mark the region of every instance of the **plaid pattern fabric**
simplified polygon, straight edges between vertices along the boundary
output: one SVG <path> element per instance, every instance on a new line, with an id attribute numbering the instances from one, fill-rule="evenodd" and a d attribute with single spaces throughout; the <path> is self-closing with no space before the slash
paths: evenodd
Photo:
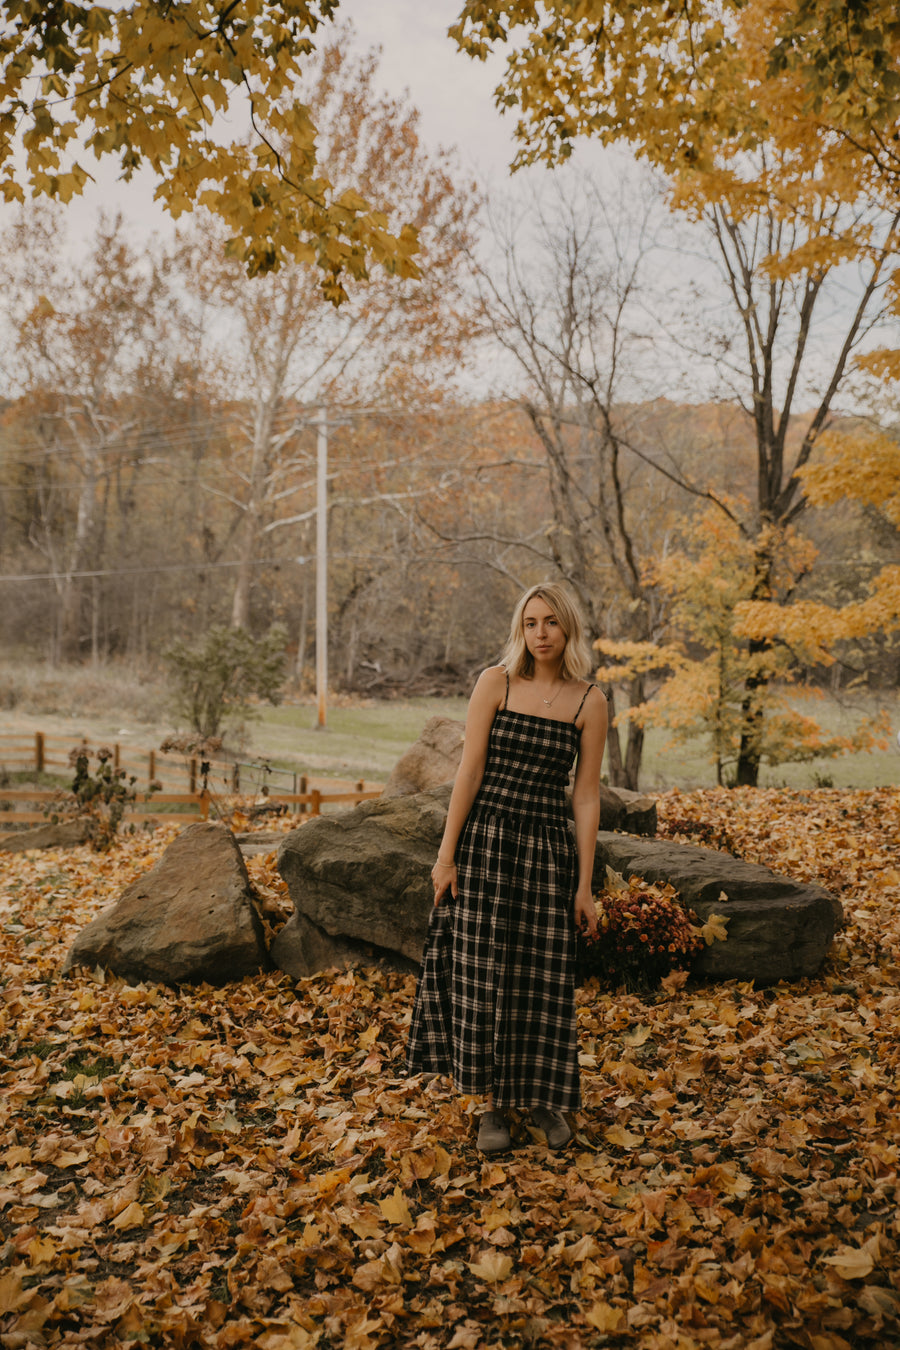
<path id="1" fill-rule="evenodd" d="M 407 1049 L 408 1071 L 450 1074 L 458 1091 L 477 1096 L 492 1092 L 497 1107 L 577 1109 L 580 1105 L 575 1006 L 575 939 L 571 912 L 578 871 L 574 842 L 566 820 L 565 789 L 580 737 L 575 724 L 501 709 L 494 717 L 484 777 L 457 847 L 459 893 L 456 900 L 446 896 L 432 913 Z"/>

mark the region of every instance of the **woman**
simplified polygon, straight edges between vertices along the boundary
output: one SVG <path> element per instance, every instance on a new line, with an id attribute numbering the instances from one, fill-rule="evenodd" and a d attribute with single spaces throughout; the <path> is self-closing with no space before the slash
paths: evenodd
<path id="1" fill-rule="evenodd" d="M 411 1072 L 449 1073 L 458 1091 L 487 1098 L 478 1133 L 478 1147 L 487 1154 L 510 1147 L 507 1108 L 528 1109 L 552 1148 L 564 1147 L 572 1133 L 563 1113 L 580 1108 L 575 992 L 575 930 L 598 931 L 591 886 L 599 813 L 599 780 L 607 729 L 606 701 L 601 691 L 583 678 L 592 665 L 578 609 L 562 587 L 545 583 L 528 589 L 517 602 L 501 663 L 481 673 L 469 702 L 463 755 L 450 800 L 443 840 L 432 873 L 434 904 L 410 1032 L 407 1061 Z M 574 842 L 568 823 L 566 788 L 577 755 L 572 802 L 575 822 Z"/>

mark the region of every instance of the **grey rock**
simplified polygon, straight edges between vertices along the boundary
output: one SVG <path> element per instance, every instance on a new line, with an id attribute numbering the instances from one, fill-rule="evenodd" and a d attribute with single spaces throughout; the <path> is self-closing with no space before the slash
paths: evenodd
<path id="1" fill-rule="evenodd" d="M 634 875 L 649 883 L 670 884 L 688 908 L 693 909 L 702 922 L 715 912 L 727 918 L 727 939 L 707 946 L 695 966 L 695 974 L 708 979 L 753 981 L 758 985 L 795 980 L 816 974 L 843 919 L 843 909 L 836 896 L 819 886 L 802 883 L 720 851 L 661 840 L 636 839 L 626 835 L 600 831 L 593 874 L 595 889 L 604 885 L 607 865 L 627 880 Z"/>
<path id="2" fill-rule="evenodd" d="M 270 946 L 270 956 L 276 968 L 297 979 L 313 975 L 323 970 L 345 969 L 354 965 L 379 965 L 384 968 L 413 973 L 419 968 L 419 958 L 413 959 L 359 939 L 330 934 L 306 915 L 296 911 L 280 930 Z"/>
<path id="3" fill-rule="evenodd" d="M 448 784 L 433 791 L 364 804 L 342 814 L 314 819 L 286 836 L 278 857 L 278 867 L 287 883 L 296 913 L 274 941 L 272 955 L 277 967 L 298 978 L 332 966 L 375 961 L 414 968 L 421 958 L 433 896 L 430 871 L 440 843 L 450 791 Z M 607 865 L 627 878 L 638 875 L 650 883 L 669 883 L 703 922 L 715 911 L 728 917 L 728 938 L 705 948 L 695 972 L 705 979 L 754 981 L 760 985 L 812 975 L 818 970 L 843 916 L 839 900 L 821 887 L 806 885 L 718 851 L 605 831 L 599 832 L 594 879 L 597 890 L 604 885 Z"/>
<path id="4" fill-rule="evenodd" d="M 55 823 L 49 823 L 29 828 L 10 832 L 0 835 L 0 851 L 17 852 L 38 849 L 74 847 L 86 842 L 91 837 L 91 820 L 82 817 Z"/>
<path id="5" fill-rule="evenodd" d="M 119 899 L 78 935 L 65 960 L 64 971 L 77 966 L 100 966 L 133 981 L 157 981 L 173 985 L 197 982 L 224 984 L 270 967 L 264 933 L 246 868 L 232 833 L 222 824 L 196 822 L 180 833 L 153 868 L 130 884 Z"/>
<path id="6" fill-rule="evenodd" d="M 600 783 L 600 828 L 609 831 L 622 831 L 641 836 L 654 836 L 658 828 L 656 799 L 650 796 Z"/>
<path id="7" fill-rule="evenodd" d="M 277 866 L 287 884 L 296 913 L 277 937 L 270 953 L 277 967 L 296 978 L 333 965 L 342 966 L 354 959 L 377 959 L 394 966 L 399 957 L 413 969 L 420 963 L 433 899 L 430 873 L 443 832 L 451 789 L 449 784 L 428 792 L 363 803 L 348 812 L 314 818 L 286 836 L 278 855 Z"/>
<path id="8" fill-rule="evenodd" d="M 418 739 L 396 764 L 390 774 L 382 792 L 382 799 L 431 790 L 454 779 L 461 759 L 464 737 L 464 722 L 435 715 L 427 721 Z"/>

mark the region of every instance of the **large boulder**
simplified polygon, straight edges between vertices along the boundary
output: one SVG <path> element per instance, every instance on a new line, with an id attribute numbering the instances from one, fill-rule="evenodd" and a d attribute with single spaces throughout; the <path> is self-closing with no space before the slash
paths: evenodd
<path id="1" fill-rule="evenodd" d="M 382 792 L 382 799 L 431 790 L 453 780 L 458 769 L 462 753 L 465 726 L 462 721 L 434 715 L 427 721 L 418 739 L 393 767 Z"/>
<path id="2" fill-rule="evenodd" d="M 118 901 L 80 932 L 66 958 L 64 971 L 77 966 L 100 966 L 134 982 L 157 981 L 173 985 L 195 982 L 225 984 L 270 967 L 263 927 L 254 902 L 254 895 L 241 853 L 231 832 L 221 824 L 196 822 L 180 833 L 153 868 L 129 884 Z"/>
<path id="3" fill-rule="evenodd" d="M 286 836 L 277 863 L 288 887 L 296 912 L 274 942 L 271 954 L 277 966 L 296 977 L 357 961 L 382 960 L 414 969 L 420 960 L 433 899 L 430 872 L 441 839 L 450 791 L 449 784 L 430 792 L 367 803 L 339 815 L 318 817 Z M 819 968 L 843 915 L 838 900 L 820 887 L 806 885 L 714 850 L 600 831 L 593 879 L 598 890 L 604 885 L 607 865 L 627 878 L 636 875 L 650 882 L 669 883 L 703 921 L 714 911 L 728 917 L 728 939 L 708 946 L 700 958 L 696 973 L 709 979 L 754 981 L 760 985 L 812 975 Z"/>
<path id="4" fill-rule="evenodd" d="M 448 783 L 429 792 L 374 800 L 338 814 L 315 817 L 285 837 L 276 863 L 288 886 L 296 912 L 272 943 L 271 956 L 276 966 L 296 978 L 329 967 L 376 959 L 415 970 L 421 959 L 433 897 L 430 875 L 444 828 L 451 787 Z"/>
<path id="5" fill-rule="evenodd" d="M 712 912 L 727 917 L 727 940 L 714 942 L 703 951 L 695 967 L 696 974 L 711 979 L 754 980 L 759 986 L 813 975 L 819 969 L 835 934 L 843 922 L 843 910 L 837 897 L 819 886 L 800 883 L 760 865 L 747 863 L 727 853 L 663 840 L 640 839 L 601 830 L 595 855 L 594 886 L 599 890 L 604 884 L 607 866 L 627 879 L 635 875 L 650 883 L 671 884 L 684 904 L 705 921 Z"/>
<path id="6" fill-rule="evenodd" d="M 634 835 L 653 837 L 656 833 L 658 821 L 656 800 L 650 796 L 600 783 L 600 827 L 608 831 L 625 831 Z"/>

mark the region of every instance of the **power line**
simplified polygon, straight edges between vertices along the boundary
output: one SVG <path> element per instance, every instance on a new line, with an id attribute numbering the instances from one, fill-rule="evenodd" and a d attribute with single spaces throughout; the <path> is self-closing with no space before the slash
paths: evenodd
<path id="1" fill-rule="evenodd" d="M 0 583 L 13 583 L 50 580 L 50 581 L 135 575 L 144 575 L 158 572 L 199 571 L 246 566 L 253 567 L 283 565 L 294 563 L 302 565 L 313 559 L 305 557 L 291 558 L 279 558 L 257 559 L 247 562 L 240 560 L 167 564 L 159 564 L 111 569 L 81 570 L 70 572 L 48 572 L 37 574 L 0 575 Z"/>
<path id="2" fill-rule="evenodd" d="M 71 572 L 48 572 L 37 574 L 18 574 L 0 575 L 0 583 L 12 583 L 110 577 L 184 571 L 202 571 L 240 567 L 279 567 L 294 564 L 302 566 L 314 561 L 313 555 L 288 557 L 255 559 L 245 563 L 241 560 L 168 564 L 156 564 L 115 569 L 80 570 Z M 344 560 L 370 559 L 373 555 L 363 550 L 333 552 L 330 556 Z"/>

